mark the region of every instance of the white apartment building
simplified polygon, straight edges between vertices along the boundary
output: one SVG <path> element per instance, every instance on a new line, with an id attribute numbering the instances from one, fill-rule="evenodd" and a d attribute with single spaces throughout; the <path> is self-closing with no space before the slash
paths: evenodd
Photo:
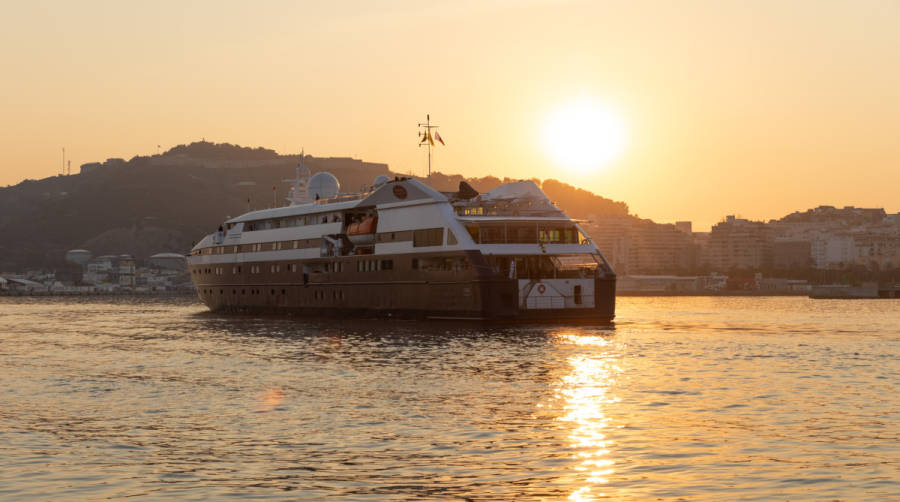
<path id="1" fill-rule="evenodd" d="M 811 239 L 811 253 L 816 268 L 821 269 L 835 268 L 844 265 L 854 264 L 857 259 L 857 255 L 855 243 L 853 237 L 848 234 L 838 234 L 820 233 Z"/>

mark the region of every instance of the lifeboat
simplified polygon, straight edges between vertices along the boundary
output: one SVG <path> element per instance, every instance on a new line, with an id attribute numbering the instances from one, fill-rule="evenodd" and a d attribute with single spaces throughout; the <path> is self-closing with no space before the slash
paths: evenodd
<path id="1" fill-rule="evenodd" d="M 347 235 L 350 241 L 357 245 L 362 244 L 370 244 L 375 242 L 375 234 L 377 226 L 377 216 L 367 216 L 360 221 L 351 223 L 348 227 L 347 231 Z"/>

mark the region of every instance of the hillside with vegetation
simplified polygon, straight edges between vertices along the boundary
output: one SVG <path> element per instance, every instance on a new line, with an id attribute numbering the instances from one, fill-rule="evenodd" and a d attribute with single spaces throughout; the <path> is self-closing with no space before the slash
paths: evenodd
<path id="1" fill-rule="evenodd" d="M 66 250 L 78 248 L 89 249 L 95 255 L 128 253 L 141 260 L 159 252 L 186 253 L 196 241 L 219 226 L 225 217 L 284 203 L 299 156 L 279 154 L 273 150 L 205 142 L 177 146 L 160 155 L 135 157 L 127 161 L 110 158 L 107 162 L 87 164 L 81 174 L 26 181 L 0 190 L 0 272 L 61 266 Z M 627 215 L 627 205 L 554 180 L 544 180 L 541 184 L 548 196 L 574 217 L 585 218 L 607 215 Z M 349 158 L 320 158 L 307 156 L 304 161 L 312 172 L 329 171 L 339 178 L 343 191 L 356 191 L 379 175 L 396 176 L 386 164 L 365 162 Z M 439 190 L 454 191 L 464 179 L 482 193 L 510 180 L 490 176 L 472 179 L 437 173 L 432 176 L 432 184 Z"/>

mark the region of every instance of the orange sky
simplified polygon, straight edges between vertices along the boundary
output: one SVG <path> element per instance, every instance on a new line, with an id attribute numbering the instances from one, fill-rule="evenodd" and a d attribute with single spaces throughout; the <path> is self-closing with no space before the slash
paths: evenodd
<path id="1" fill-rule="evenodd" d="M 447 144 L 435 153 L 435 169 L 472 176 L 555 177 L 629 204 L 633 213 L 659 221 L 691 220 L 703 230 L 730 213 L 761 220 L 823 204 L 883 207 L 900 212 L 900 1 L 820 1 L 552 2 L 547 1 L 365 2 L 217 2 L 5 2 L 0 23 L 0 100 L 0 186 L 57 174 L 64 145 L 73 164 L 143 154 L 199 139 L 273 148 L 285 154 L 304 149 L 315 156 L 351 156 L 390 164 L 395 171 L 424 173 L 424 151 L 416 146 L 416 123 L 430 112 Z M 555 110 L 579 96 L 588 96 L 612 108 L 627 126 L 627 148 L 618 161 L 585 175 L 553 161 L 542 146 L 542 125 Z"/>

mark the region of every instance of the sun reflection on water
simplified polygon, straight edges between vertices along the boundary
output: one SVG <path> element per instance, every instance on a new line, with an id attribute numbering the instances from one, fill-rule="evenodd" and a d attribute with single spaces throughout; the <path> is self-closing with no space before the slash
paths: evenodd
<path id="1" fill-rule="evenodd" d="M 611 425 L 609 407 L 620 400 L 612 394 L 612 385 L 621 370 L 612 351 L 604 350 L 611 342 L 605 336 L 574 333 L 563 333 L 558 336 L 559 343 L 581 346 L 591 350 L 579 351 L 567 358 L 572 370 L 560 379 L 555 397 L 562 401 L 559 420 L 571 427 L 570 445 L 575 451 L 577 477 L 579 485 L 568 498 L 575 501 L 589 501 L 605 495 L 596 491 L 609 483 L 609 478 L 615 471 L 615 462 L 610 456 L 611 441 L 606 437 Z"/>
<path id="2" fill-rule="evenodd" d="M 284 393 L 279 387 L 271 387 L 265 391 L 265 393 L 260 397 L 258 405 L 261 411 L 269 411 L 274 409 L 281 405 L 284 400 Z"/>

